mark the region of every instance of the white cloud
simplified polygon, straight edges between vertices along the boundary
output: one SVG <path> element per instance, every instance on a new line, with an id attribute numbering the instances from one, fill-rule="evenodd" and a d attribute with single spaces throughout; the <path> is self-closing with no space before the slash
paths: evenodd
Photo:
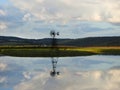
<path id="1" fill-rule="evenodd" d="M 0 8 L 0 16 L 5 16 L 7 14 L 2 10 Z"/>
<path id="2" fill-rule="evenodd" d="M 23 20 L 24 21 L 31 21 L 31 15 L 32 14 L 28 13 L 24 15 Z"/>
<path id="3" fill-rule="evenodd" d="M 6 77 L 0 77 L 0 84 L 6 82 L 7 78 L 6 80 Z"/>
<path id="4" fill-rule="evenodd" d="M 34 16 L 40 20 L 51 21 L 61 20 L 63 21 L 75 19 L 78 20 L 98 21 L 104 21 L 117 23 L 120 22 L 120 0 L 88 0 L 18 0 L 11 0 L 14 4 L 17 7 L 26 12 L 28 12 L 32 14 Z"/>
<path id="5" fill-rule="evenodd" d="M 31 79 L 31 73 L 29 72 L 23 72 L 23 75 L 25 79 Z"/>
<path id="6" fill-rule="evenodd" d="M 118 69 L 111 69 L 113 70 L 103 71 L 92 71 L 76 72 L 72 73 L 68 71 L 64 71 L 64 72 L 59 75 L 61 76 L 55 77 L 50 77 L 48 73 L 40 73 L 35 76 L 29 81 L 23 82 L 16 86 L 15 87 L 14 89 L 17 90 L 22 90 L 20 89 L 25 90 L 79 90 L 77 89 L 82 90 L 119 90 L 120 86 L 119 84 L 120 82 L 120 70 Z"/>
<path id="7" fill-rule="evenodd" d="M 0 23 L 0 30 L 6 29 L 7 27 L 7 25 L 5 23 L 1 22 Z"/>
<path id="8" fill-rule="evenodd" d="M 7 64 L 1 63 L 0 64 L 0 71 L 3 71 L 7 69 Z"/>

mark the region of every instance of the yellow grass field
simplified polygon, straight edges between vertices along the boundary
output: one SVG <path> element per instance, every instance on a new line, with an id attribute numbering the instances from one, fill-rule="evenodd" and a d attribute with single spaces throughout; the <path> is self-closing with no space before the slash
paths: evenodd
<path id="1" fill-rule="evenodd" d="M 46 47 L 30 46 L 8 46 L 10 47 L 6 46 L 1 46 L 0 49 L 0 55 L 14 56 L 27 57 L 44 57 L 59 56 L 59 57 L 66 56 L 77 56 L 92 55 L 120 55 L 120 47 L 116 46 L 118 47 L 69 47 L 65 46 L 53 47 Z"/>

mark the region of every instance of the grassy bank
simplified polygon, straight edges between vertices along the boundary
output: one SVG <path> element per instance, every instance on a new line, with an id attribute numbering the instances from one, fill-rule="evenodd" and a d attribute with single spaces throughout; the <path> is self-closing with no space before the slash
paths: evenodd
<path id="1" fill-rule="evenodd" d="M 93 55 L 97 55 L 95 54 L 100 55 L 120 55 L 120 47 L 87 47 L 81 48 L 83 47 L 57 47 L 53 48 L 56 50 L 54 50 L 50 47 L 45 47 L 29 46 L 15 46 L 17 47 L 13 46 L 15 47 L 2 46 L 1 48 L 0 46 L 0 55 L 14 56 L 23 57 L 55 57 L 59 56 L 57 57 L 73 56 L 80 56 Z"/>
<path id="2" fill-rule="evenodd" d="M 83 51 L 81 50 L 86 51 L 87 51 L 95 53 L 99 55 L 120 55 L 120 47 L 86 47 L 84 48 L 80 48 L 77 50 Z"/>

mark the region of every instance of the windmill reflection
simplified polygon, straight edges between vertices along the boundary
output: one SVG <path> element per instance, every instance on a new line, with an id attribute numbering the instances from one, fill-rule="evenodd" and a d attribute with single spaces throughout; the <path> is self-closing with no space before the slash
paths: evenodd
<path id="1" fill-rule="evenodd" d="M 54 77 L 60 74 L 58 71 L 56 71 L 57 64 L 58 62 L 59 48 L 57 46 L 57 41 L 55 37 L 59 35 L 59 32 L 55 32 L 54 30 L 50 32 L 51 38 L 52 36 L 51 49 L 51 53 L 56 54 L 56 57 L 51 57 L 52 67 L 52 71 L 50 73 L 51 76 Z"/>
<path id="2" fill-rule="evenodd" d="M 52 59 L 51 63 L 52 61 L 52 71 L 50 73 L 51 76 L 53 77 L 60 74 L 57 70 L 56 72 L 57 62 L 58 62 L 58 58 L 53 57 L 50 59 Z"/>

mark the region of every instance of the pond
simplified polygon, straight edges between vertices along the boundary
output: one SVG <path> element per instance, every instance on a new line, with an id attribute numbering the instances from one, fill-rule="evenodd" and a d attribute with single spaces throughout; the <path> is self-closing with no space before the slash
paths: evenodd
<path id="1" fill-rule="evenodd" d="M 53 59 L 58 59 L 56 70 L 60 72 L 60 74 L 54 77 L 51 76 L 50 73 L 52 69 L 52 64 L 51 60 L 54 58 L 44 58 L 20 57 L 1 56 L 0 59 L 0 90 L 119 90 L 120 88 L 120 56 L 113 56 L 107 55 L 109 56 L 101 55 L 95 55 L 94 56 L 90 56 L 70 57 L 63 57 L 55 58 Z"/>

